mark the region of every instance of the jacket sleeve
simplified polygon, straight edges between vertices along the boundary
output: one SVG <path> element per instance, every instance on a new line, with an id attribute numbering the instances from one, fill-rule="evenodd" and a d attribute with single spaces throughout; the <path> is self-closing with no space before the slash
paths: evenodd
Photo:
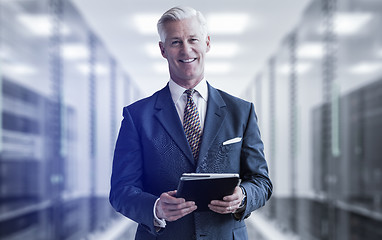
<path id="1" fill-rule="evenodd" d="M 251 213 L 253 211 L 265 205 L 266 201 L 271 197 L 273 187 L 268 174 L 268 168 L 264 153 L 264 146 L 262 141 L 257 123 L 257 119 L 253 104 L 250 104 L 249 116 L 243 138 L 243 142 L 240 159 L 241 162 L 240 167 L 242 182 L 241 184 L 245 189 L 247 196 L 247 202 L 245 211 L 240 214 L 242 216 L 234 216 L 237 218 L 242 219 L 248 217 Z"/>
<path id="2" fill-rule="evenodd" d="M 124 107 L 123 118 L 114 153 L 109 200 L 114 209 L 129 218 L 138 223 L 153 234 L 157 234 L 154 225 L 153 207 L 157 198 L 158 197 L 143 191 L 143 181 L 142 177 L 143 171 L 143 158 L 139 134 L 129 111 L 127 107 Z"/>

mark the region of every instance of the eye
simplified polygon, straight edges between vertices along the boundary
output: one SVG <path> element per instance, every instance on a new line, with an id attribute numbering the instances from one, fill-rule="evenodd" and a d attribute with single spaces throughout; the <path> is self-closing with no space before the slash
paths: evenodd
<path id="1" fill-rule="evenodd" d="M 193 38 L 189 41 L 194 42 L 198 42 L 200 40 L 196 38 Z"/>
<path id="2" fill-rule="evenodd" d="M 176 46 L 180 44 L 180 41 L 178 40 L 173 40 L 171 43 L 171 45 Z"/>

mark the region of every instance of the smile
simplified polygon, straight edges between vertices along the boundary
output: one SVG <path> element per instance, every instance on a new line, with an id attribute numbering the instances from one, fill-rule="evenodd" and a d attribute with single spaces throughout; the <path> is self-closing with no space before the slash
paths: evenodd
<path id="1" fill-rule="evenodd" d="M 191 59 L 186 59 L 180 60 L 178 61 L 185 63 L 189 63 L 193 62 L 198 58 L 189 58 Z"/>

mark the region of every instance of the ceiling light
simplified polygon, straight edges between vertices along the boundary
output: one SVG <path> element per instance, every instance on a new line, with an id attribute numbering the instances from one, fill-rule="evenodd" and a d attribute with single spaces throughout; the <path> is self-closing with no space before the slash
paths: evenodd
<path id="1" fill-rule="evenodd" d="M 323 45 L 320 43 L 316 42 L 312 42 L 310 43 L 306 43 L 300 46 L 297 51 L 297 56 L 298 58 L 315 59 L 319 59 L 323 57 L 324 53 Z"/>
<path id="2" fill-rule="evenodd" d="M 334 30 L 337 34 L 345 36 L 355 34 L 365 27 L 366 24 L 372 19 L 373 15 L 370 13 L 363 13 L 357 12 L 359 13 L 351 12 L 353 13 L 345 12 L 335 14 L 334 21 Z M 321 25 L 319 32 L 322 33 L 324 32 L 324 25 Z"/>
<path id="3" fill-rule="evenodd" d="M 236 13 L 215 13 L 217 14 L 212 14 L 208 15 L 207 20 L 208 25 L 209 29 L 210 32 L 216 34 L 238 34 L 243 33 L 246 28 L 247 28 L 250 18 L 248 14 Z"/>
<path id="4" fill-rule="evenodd" d="M 148 35 L 152 35 L 157 34 L 157 23 L 161 16 L 161 14 L 150 13 L 148 14 L 138 14 L 133 16 L 133 20 L 134 24 L 138 31 L 142 34 Z"/>
<path id="5" fill-rule="evenodd" d="M 17 18 L 20 23 L 24 25 L 29 31 L 38 36 L 42 36 L 46 37 L 51 35 L 53 31 L 53 20 L 49 15 L 43 14 L 36 15 L 28 14 L 20 14 Z M 70 33 L 69 29 L 66 25 L 62 24 L 62 30 L 61 34 L 66 35 Z"/>
<path id="6" fill-rule="evenodd" d="M 335 17 L 335 30 L 337 34 L 344 35 L 349 35 L 354 34 L 360 31 L 365 25 L 367 23 L 372 19 L 372 14 L 368 13 L 338 13 Z"/>
<path id="7" fill-rule="evenodd" d="M 299 75 L 306 73 L 311 68 L 311 64 L 304 62 L 300 62 L 302 63 L 297 63 L 296 68 L 296 69 L 297 74 L 301 74 Z M 278 72 L 283 75 L 289 75 L 291 72 L 291 68 L 290 64 L 283 64 L 285 65 L 281 65 Z"/>
<path id="8" fill-rule="evenodd" d="M 350 68 L 350 72 L 356 74 L 368 74 L 373 73 L 377 71 L 382 69 L 382 62 L 362 62 L 358 64 L 357 64 Z"/>
<path id="9" fill-rule="evenodd" d="M 211 43 L 211 48 L 209 52 L 208 53 L 208 57 L 233 57 L 238 52 L 239 48 L 238 44 L 234 43 L 213 43 L 212 45 Z"/>
<path id="10" fill-rule="evenodd" d="M 36 73 L 36 69 L 29 65 L 20 63 L 16 64 L 8 64 L 6 63 L 1 65 L 3 73 L 8 75 L 11 76 L 25 76 L 32 75 Z"/>
<path id="11" fill-rule="evenodd" d="M 108 73 L 108 69 L 105 65 L 101 64 L 96 64 L 95 67 L 95 74 L 98 75 L 104 75 Z M 80 72 L 85 75 L 89 74 L 90 73 L 90 69 L 89 64 L 79 64 L 77 67 Z"/>
<path id="12" fill-rule="evenodd" d="M 62 56 L 66 59 L 70 60 L 83 59 L 87 59 L 89 56 L 89 51 L 87 47 L 86 47 L 82 44 L 66 44 L 62 46 Z"/>
<path id="13" fill-rule="evenodd" d="M 215 62 L 210 62 L 212 63 L 206 63 L 205 69 L 206 73 L 213 74 L 225 74 L 229 73 L 232 69 L 232 65 L 230 63 L 224 62 L 219 63 Z"/>

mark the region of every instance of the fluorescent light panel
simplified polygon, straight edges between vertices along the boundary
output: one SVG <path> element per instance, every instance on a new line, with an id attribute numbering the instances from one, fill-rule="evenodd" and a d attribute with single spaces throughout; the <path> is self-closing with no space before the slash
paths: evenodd
<path id="1" fill-rule="evenodd" d="M 89 51 L 87 47 L 82 44 L 64 44 L 62 48 L 62 55 L 65 59 L 72 60 L 83 59 L 87 59 L 89 56 Z"/>
<path id="2" fill-rule="evenodd" d="M 373 17 L 374 16 L 370 13 L 364 12 L 338 12 L 334 17 L 334 30 L 338 35 L 343 36 L 348 36 L 353 35 L 357 33 L 361 30 L 365 28 L 365 26 Z M 319 31 L 322 34 L 324 31 L 324 27 L 325 26 L 321 25 Z"/>
<path id="3" fill-rule="evenodd" d="M 376 72 L 382 69 L 382 62 L 368 62 L 364 61 L 366 62 L 361 62 L 357 64 L 350 68 L 350 72 L 356 74 L 368 74 Z"/>
<path id="4" fill-rule="evenodd" d="M 297 74 L 303 74 L 310 70 L 311 66 L 311 64 L 303 62 L 296 64 L 296 70 Z M 291 71 L 290 66 L 289 64 L 283 64 L 285 65 L 281 65 L 278 71 L 280 74 L 285 75 L 289 75 Z"/>
<path id="5" fill-rule="evenodd" d="M 104 75 L 108 73 L 108 69 L 105 65 L 101 64 L 96 64 L 95 67 L 95 74 L 100 75 Z M 77 68 L 82 74 L 86 75 L 90 73 L 90 70 L 89 65 L 84 63 L 85 64 L 79 64 L 77 67 Z"/>
<path id="6" fill-rule="evenodd" d="M 45 14 L 38 14 L 34 15 L 30 14 L 19 14 L 17 18 L 20 23 L 24 25 L 28 30 L 37 36 L 41 36 L 45 37 L 51 35 L 53 31 L 52 19 L 49 15 Z M 70 31 L 66 24 L 62 24 L 62 33 L 63 35 L 67 35 L 71 32 Z"/>
<path id="7" fill-rule="evenodd" d="M 372 14 L 370 13 L 340 13 L 335 16 L 335 30 L 338 34 L 343 35 L 351 35 L 356 33 L 360 31 L 372 18 Z"/>
<path id="8" fill-rule="evenodd" d="M 28 76 L 36 74 L 36 72 L 37 72 L 35 68 L 29 65 L 21 63 L 15 63 L 11 64 L 5 63 L 1 66 L 3 72 L 10 75 L 11 76 Z"/>
<path id="9" fill-rule="evenodd" d="M 214 34 L 239 34 L 243 33 L 246 29 L 248 25 L 250 18 L 248 14 L 240 13 L 215 13 L 213 14 L 209 14 L 207 18 L 208 27 L 210 32 Z"/>
<path id="10" fill-rule="evenodd" d="M 300 46 L 297 51 L 297 56 L 298 58 L 311 59 L 319 59 L 323 57 L 324 53 L 324 49 L 322 44 L 317 42 L 307 42 L 309 43 L 305 43 Z"/>

